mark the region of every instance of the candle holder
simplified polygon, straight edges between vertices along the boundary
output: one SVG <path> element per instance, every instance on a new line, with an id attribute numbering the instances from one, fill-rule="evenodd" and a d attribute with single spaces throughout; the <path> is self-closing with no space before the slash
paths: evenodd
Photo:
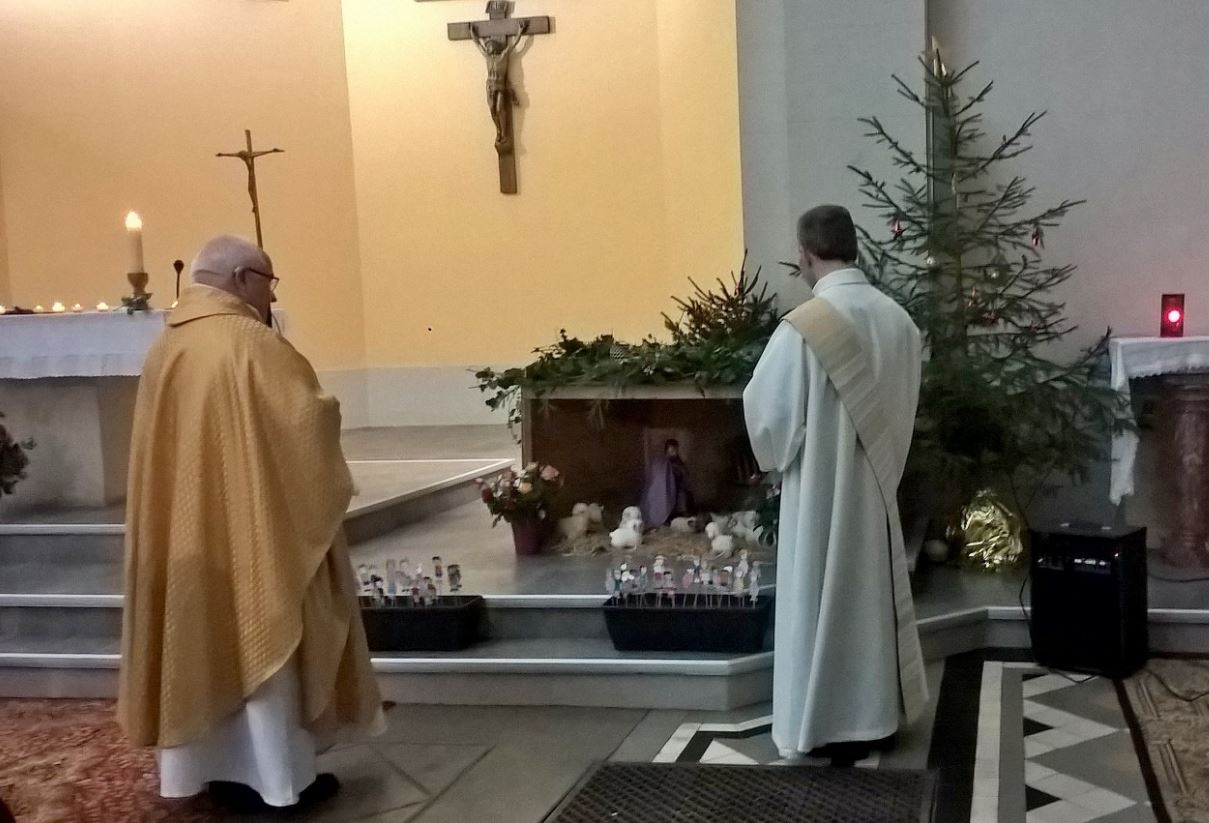
<path id="1" fill-rule="evenodd" d="M 145 290 L 149 280 L 149 275 L 145 272 L 128 272 L 127 278 L 134 292 L 130 295 L 122 298 L 122 305 L 127 309 L 127 314 L 131 315 L 136 311 L 150 311 L 149 299 L 152 295 Z"/>
<path id="2" fill-rule="evenodd" d="M 150 295 L 145 289 L 149 281 L 149 275 L 145 272 L 131 272 L 127 274 L 127 278 L 133 289 L 133 297 L 149 297 Z"/>

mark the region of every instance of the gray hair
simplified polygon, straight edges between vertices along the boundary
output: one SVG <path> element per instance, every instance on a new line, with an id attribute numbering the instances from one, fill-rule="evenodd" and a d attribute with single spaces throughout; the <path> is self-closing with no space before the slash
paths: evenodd
<path id="1" fill-rule="evenodd" d="M 271 260 L 267 254 L 253 243 L 244 238 L 233 235 L 220 235 L 206 242 L 193 260 L 190 271 L 194 282 L 207 283 L 216 275 L 224 279 L 238 267 L 247 267 L 262 271 L 270 270 L 272 265 Z"/>

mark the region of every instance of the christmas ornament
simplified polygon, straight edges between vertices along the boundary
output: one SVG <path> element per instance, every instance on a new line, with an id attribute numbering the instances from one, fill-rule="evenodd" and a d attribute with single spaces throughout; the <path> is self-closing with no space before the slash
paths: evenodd
<path id="1" fill-rule="evenodd" d="M 894 240 L 900 240 L 904 234 L 905 230 L 899 217 L 896 216 L 892 224 L 891 229 L 892 236 Z"/>
<path id="2" fill-rule="evenodd" d="M 924 259 L 924 264 L 927 269 L 934 272 L 939 270 L 940 266 L 939 262 L 933 255 L 929 255 Z"/>
<path id="3" fill-rule="evenodd" d="M 1008 262 L 1002 252 L 997 252 L 995 256 L 992 260 L 988 272 L 988 280 L 993 283 L 997 284 L 1003 280 L 1008 268 Z"/>
<path id="4" fill-rule="evenodd" d="M 989 490 L 982 490 L 975 495 L 972 501 L 963 508 L 958 525 L 950 529 L 949 539 L 962 541 L 963 546 L 961 556 L 963 562 L 990 571 L 997 571 L 1014 566 L 1021 560 L 1024 551 L 1021 536 L 1020 519 Z"/>
<path id="5" fill-rule="evenodd" d="M 1039 224 L 1035 226 L 1030 239 L 1031 245 L 1035 248 L 1040 249 L 1044 249 L 1044 235 L 1041 227 Z"/>

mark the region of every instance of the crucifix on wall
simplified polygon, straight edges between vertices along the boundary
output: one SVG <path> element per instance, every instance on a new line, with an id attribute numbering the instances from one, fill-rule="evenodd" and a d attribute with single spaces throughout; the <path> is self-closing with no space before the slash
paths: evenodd
<path id="1" fill-rule="evenodd" d="M 489 0 L 486 10 L 490 19 L 483 21 L 473 21 L 447 24 L 449 40 L 472 40 L 487 62 L 487 101 L 496 132 L 495 143 L 499 163 L 500 191 L 506 194 L 517 193 L 517 184 L 512 110 L 519 102 L 515 91 L 509 81 L 509 69 L 511 57 L 524 36 L 551 33 L 551 19 L 547 16 L 511 18 L 512 1 L 508 0 Z"/>
<path id="2" fill-rule="evenodd" d="M 218 153 L 216 157 L 231 157 L 240 159 L 245 163 L 248 177 L 248 190 L 253 212 L 258 246 L 263 249 L 263 244 L 255 167 L 255 160 L 264 155 L 284 152 L 278 148 L 254 151 L 250 130 L 245 130 L 246 148 L 238 152 L 230 153 Z"/>

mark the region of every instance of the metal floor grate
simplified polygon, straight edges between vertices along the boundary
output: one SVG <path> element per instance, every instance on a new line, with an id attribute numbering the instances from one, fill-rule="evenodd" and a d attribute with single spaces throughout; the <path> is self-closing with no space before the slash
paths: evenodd
<path id="1" fill-rule="evenodd" d="M 930 772 L 825 768 L 802 766 L 741 766 L 663 763 L 606 763 L 591 771 L 546 819 L 546 823 L 789 823 L 924 823 L 932 819 L 936 782 Z"/>

